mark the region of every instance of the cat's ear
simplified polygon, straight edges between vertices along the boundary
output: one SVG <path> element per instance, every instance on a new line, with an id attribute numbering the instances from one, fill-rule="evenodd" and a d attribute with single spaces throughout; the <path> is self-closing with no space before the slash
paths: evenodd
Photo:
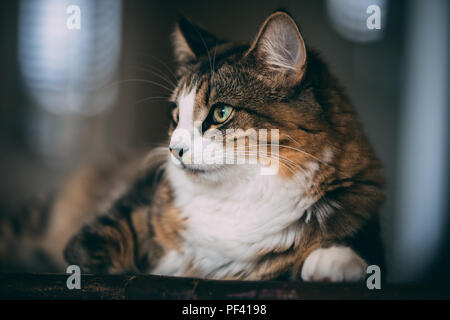
<path id="1" fill-rule="evenodd" d="M 175 56 L 176 59 L 179 64 L 183 64 L 191 62 L 203 56 L 207 55 L 211 48 L 224 42 L 205 30 L 193 24 L 187 19 L 183 17 L 178 22 L 173 33 L 172 37 Z"/>
<path id="2" fill-rule="evenodd" d="M 279 11 L 272 14 L 265 20 L 258 33 L 256 38 L 252 44 L 246 55 L 253 55 L 259 66 L 263 68 L 265 77 L 277 84 L 291 87 L 298 83 L 302 78 L 306 69 L 306 49 L 304 41 L 295 22 L 290 15 L 283 11 Z"/>

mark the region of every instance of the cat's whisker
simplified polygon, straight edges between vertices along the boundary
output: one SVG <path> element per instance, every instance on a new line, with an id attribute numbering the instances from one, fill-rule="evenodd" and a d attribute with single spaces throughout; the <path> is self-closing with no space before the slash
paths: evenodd
<path id="1" fill-rule="evenodd" d="M 278 153 L 268 152 L 268 150 L 264 150 L 264 151 L 257 149 L 259 150 L 253 150 L 256 152 L 263 153 L 263 152 L 267 154 L 274 155 L 278 155 L 276 156 L 281 157 Z M 240 146 L 234 149 L 239 151 L 242 150 L 247 150 L 248 148 L 248 146 Z M 263 146 L 269 146 L 269 144 L 257 144 L 259 145 L 255 145 L 252 147 Z M 284 159 L 288 160 L 294 163 L 296 163 L 292 160 L 284 157 Z M 251 150 L 253 149 L 248 149 Z"/>
<path id="2" fill-rule="evenodd" d="M 301 149 L 296 148 L 294 147 L 281 144 L 271 143 L 266 143 L 262 144 L 258 144 L 258 146 L 272 146 L 284 148 L 288 149 L 305 154 L 306 155 L 323 164 L 332 168 L 336 170 L 340 170 L 337 168 L 333 165 L 324 161 L 321 159 L 313 155 L 312 154 Z"/>
<path id="3" fill-rule="evenodd" d="M 141 99 L 134 103 L 134 105 L 138 105 L 144 102 L 150 101 L 155 102 L 167 102 L 169 101 L 169 97 L 159 96 L 151 96 L 149 97 L 148 97 Z"/>
<path id="4" fill-rule="evenodd" d="M 156 76 L 167 83 L 169 85 L 173 88 L 173 91 L 176 87 L 176 84 L 172 81 L 166 77 L 161 73 L 160 73 L 156 71 L 160 71 L 154 67 L 150 66 L 145 66 L 147 67 L 135 67 L 135 69 L 150 73 Z"/>
<path id="5" fill-rule="evenodd" d="M 173 70 L 171 70 L 169 66 L 165 62 L 158 58 L 148 53 L 137 53 L 139 54 L 146 57 L 149 57 L 157 62 L 163 66 L 172 76 L 175 81 L 176 83 L 177 81 L 177 77 Z M 146 66 L 149 64 L 144 64 L 142 65 Z"/>
<path id="6" fill-rule="evenodd" d="M 298 164 L 294 161 L 290 159 L 283 157 L 278 154 L 269 154 L 267 157 L 269 156 L 276 157 L 279 159 L 286 161 L 292 164 L 294 164 L 300 168 L 302 168 L 301 165 Z M 260 153 L 255 153 L 252 155 L 262 156 L 264 156 L 263 155 L 261 150 Z M 238 151 L 239 153 L 239 148 L 237 148 Z M 267 152 L 263 152 L 266 154 L 267 154 Z"/>
<path id="7" fill-rule="evenodd" d="M 299 174 L 300 173 L 307 174 L 306 169 L 302 166 L 295 162 L 287 158 L 274 154 L 267 156 L 262 155 L 254 153 L 252 154 L 258 156 L 271 160 L 276 160 L 293 174 L 293 176 L 298 176 Z M 324 193 L 314 184 L 311 185 L 311 186 L 318 196 Z M 296 171 L 291 168 L 293 168 L 298 170 L 300 171 Z"/>
<path id="8" fill-rule="evenodd" d="M 215 62 L 217 48 L 217 44 L 214 48 L 214 53 L 212 67 L 212 72 L 211 81 L 212 83 L 214 78 Z"/>
<path id="9" fill-rule="evenodd" d="M 288 164 L 295 167 L 300 168 L 298 169 L 302 170 L 302 167 L 294 162 L 288 159 L 273 155 L 268 156 L 266 155 L 256 153 L 242 152 L 240 154 L 238 150 L 238 154 L 243 155 L 251 155 L 269 160 L 275 160 L 290 170 L 290 172 L 296 175 L 296 172 L 294 171 L 289 167 L 288 168 Z"/>
<path id="10" fill-rule="evenodd" d="M 280 158 L 284 160 L 282 161 L 287 161 L 291 163 L 291 165 L 292 165 L 306 174 L 307 169 L 302 166 L 291 159 L 286 158 L 279 155 L 276 156 Z M 277 144 L 257 144 L 260 146 L 266 146 L 273 145 L 283 147 L 288 147 L 290 146 L 286 146 Z M 317 194 L 323 194 L 323 193 L 317 186 L 313 185 L 312 187 L 313 187 Z M 325 163 L 323 163 L 328 165 L 336 170 L 341 172 L 339 169 L 329 164 Z M 241 146 L 236 149 L 239 149 L 245 148 L 248 146 Z M 317 175 L 322 176 L 321 172 L 318 172 Z M 295 151 L 302 151 L 299 149 Z M 305 154 L 309 155 L 311 154 L 307 153 Z M 253 145 L 254 147 L 257 145 Z M 274 155 L 276 154 L 271 154 Z"/>
<path id="11" fill-rule="evenodd" d="M 277 161 L 282 165 L 294 175 L 297 173 L 285 163 L 284 163 L 280 161 Z M 224 155 L 226 156 L 222 156 L 226 159 L 236 160 L 235 159 L 235 157 L 231 156 L 230 156 Z M 269 160 L 279 160 L 277 159 L 271 159 L 270 157 L 260 156 Z M 217 158 L 220 159 L 220 158 L 221 157 Z"/>
<path id="12" fill-rule="evenodd" d="M 217 158 L 210 159 L 211 161 L 218 160 L 222 157 L 229 159 L 235 159 L 234 155 L 239 156 L 243 156 L 244 160 L 248 156 L 253 156 L 269 160 L 274 160 L 285 166 L 295 177 L 299 173 L 291 168 L 299 170 L 304 173 L 306 172 L 305 168 L 291 159 L 281 156 L 278 154 L 269 154 L 265 151 L 257 151 L 247 150 L 247 146 L 241 146 L 232 150 L 232 155 L 225 152 L 223 155 L 218 155 Z"/>
<path id="13" fill-rule="evenodd" d="M 309 153 L 305 152 L 307 151 L 302 150 L 301 152 L 308 154 L 312 157 L 313 157 L 317 160 L 324 164 L 333 168 L 340 172 L 342 171 L 335 166 L 318 158 L 315 157 Z M 289 135 L 285 133 L 280 133 L 285 136 L 293 142 L 300 146 L 301 146 L 299 142 L 294 139 L 294 138 Z M 298 150 L 300 150 L 299 148 Z"/>
<path id="14" fill-rule="evenodd" d="M 272 143 L 270 144 L 260 144 L 260 146 L 274 146 L 288 149 L 302 153 L 326 165 L 330 166 L 334 167 L 333 166 L 308 152 L 305 151 L 297 148 L 285 145 Z"/>
<path id="15" fill-rule="evenodd" d="M 151 146 L 156 149 L 157 148 L 164 148 L 168 150 L 168 148 L 167 143 L 157 142 L 146 142 L 145 141 L 144 146 L 147 145 Z"/>
<path id="16" fill-rule="evenodd" d="M 296 162 L 281 156 L 274 154 L 269 155 L 259 154 L 255 152 L 249 152 L 245 150 L 243 151 L 237 150 L 233 155 L 225 154 L 218 156 L 209 160 L 213 161 L 225 159 L 236 160 L 235 155 L 240 156 L 245 156 L 240 158 L 248 159 L 246 156 L 254 156 L 269 160 L 274 160 L 282 166 L 291 173 L 293 177 L 297 177 L 301 174 L 308 175 L 307 169 L 297 163 Z M 310 187 L 313 189 L 319 199 L 323 194 L 323 193 L 316 184 L 312 183 Z"/>
<path id="17" fill-rule="evenodd" d="M 164 89 L 165 89 L 171 93 L 173 92 L 173 89 L 170 88 L 158 82 L 151 80 L 135 78 L 131 78 L 133 79 L 127 79 L 114 82 L 113 84 L 122 84 L 132 82 L 143 83 L 152 84 Z"/>
<path id="18" fill-rule="evenodd" d="M 208 60 L 209 60 L 210 70 L 211 78 L 212 78 L 214 73 L 213 68 L 212 62 L 211 60 L 211 56 L 207 45 L 200 31 L 196 28 L 195 29 L 201 40 L 207 54 Z"/>

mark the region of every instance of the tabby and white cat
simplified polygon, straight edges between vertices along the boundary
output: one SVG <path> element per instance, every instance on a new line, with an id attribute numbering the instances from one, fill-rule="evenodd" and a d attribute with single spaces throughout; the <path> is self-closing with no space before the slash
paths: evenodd
<path id="1" fill-rule="evenodd" d="M 62 267 L 69 264 L 77 264 L 85 273 L 127 273 L 134 272 L 218 279 L 245 279 L 249 280 L 295 278 L 310 281 L 358 281 L 365 277 L 367 264 L 383 265 L 383 252 L 379 233 L 378 212 L 383 200 L 381 166 L 363 132 L 351 103 L 317 54 L 307 48 L 296 24 L 290 15 L 278 10 L 266 19 L 251 45 L 241 45 L 221 40 L 184 19 L 177 24 L 173 37 L 179 83 L 172 95 L 173 108 L 169 148 L 157 149 L 141 160 L 99 169 L 86 169 L 71 180 L 48 210 L 47 232 L 26 241 L 50 253 L 53 261 Z M 245 157 L 254 159 L 254 163 L 209 163 L 196 160 L 208 149 L 220 150 L 229 141 L 235 142 L 233 160 Z M 277 130 L 277 137 L 268 134 L 264 145 L 277 146 L 277 153 L 262 154 L 250 144 L 249 129 Z M 261 174 L 261 168 L 278 165 L 277 174 Z M 223 141 L 211 139 L 210 132 L 223 134 Z M 229 129 L 242 129 L 239 134 Z M 200 143 L 203 147 L 193 150 Z"/>

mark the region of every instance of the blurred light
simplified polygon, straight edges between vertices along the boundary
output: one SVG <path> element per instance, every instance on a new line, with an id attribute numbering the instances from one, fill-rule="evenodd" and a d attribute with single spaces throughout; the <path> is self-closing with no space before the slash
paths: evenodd
<path id="1" fill-rule="evenodd" d="M 395 280 L 408 281 L 422 280 L 419 278 L 431 267 L 443 238 L 443 228 L 447 212 L 446 203 L 448 195 L 446 181 L 448 166 L 448 106 L 447 94 L 448 90 L 449 24 L 449 2 L 445 0 L 432 0 L 428 1 L 416 0 L 411 2 L 408 18 L 406 46 L 406 66 L 405 85 L 400 132 L 398 169 L 399 175 L 399 199 L 397 204 L 396 239 L 394 249 L 394 266 L 392 273 Z"/>
<path id="2" fill-rule="evenodd" d="M 337 33 L 346 39 L 355 42 L 372 42 L 380 40 L 383 37 L 386 24 L 387 10 L 387 0 L 327 0 L 327 11 L 331 22 Z M 369 7 L 374 5 L 378 6 L 380 10 L 380 29 L 369 29 L 367 25 L 367 21 L 373 13 L 368 13 L 367 11 Z"/>
<path id="3" fill-rule="evenodd" d="M 109 84 L 115 79 L 121 44 L 121 0 L 22 0 L 20 7 L 19 30 L 19 61 L 24 82 L 31 98 L 37 105 L 54 114 L 72 114 L 95 115 L 112 105 L 116 101 L 117 87 Z M 69 29 L 66 22 L 71 15 L 65 12 L 70 5 L 77 5 L 81 10 L 81 29 Z"/>

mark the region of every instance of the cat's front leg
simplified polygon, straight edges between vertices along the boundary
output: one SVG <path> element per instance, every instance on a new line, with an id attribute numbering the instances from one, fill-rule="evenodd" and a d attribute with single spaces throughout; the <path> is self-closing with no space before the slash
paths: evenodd
<path id="1" fill-rule="evenodd" d="M 104 215 L 85 225 L 75 236 L 71 238 L 65 249 L 64 254 L 66 260 L 68 264 L 78 265 L 81 269 L 83 273 L 104 274 L 113 274 L 134 273 L 138 271 L 136 260 L 137 244 L 137 238 L 135 229 L 133 224 L 130 220 L 123 216 L 113 215 Z"/>
<path id="2" fill-rule="evenodd" d="M 335 245 L 327 248 L 320 248 L 316 249 L 310 253 L 304 262 L 301 272 L 301 278 L 305 281 L 319 281 L 334 282 L 354 282 L 364 280 L 366 273 L 367 265 L 366 261 L 359 256 L 354 250 L 346 246 Z"/>

